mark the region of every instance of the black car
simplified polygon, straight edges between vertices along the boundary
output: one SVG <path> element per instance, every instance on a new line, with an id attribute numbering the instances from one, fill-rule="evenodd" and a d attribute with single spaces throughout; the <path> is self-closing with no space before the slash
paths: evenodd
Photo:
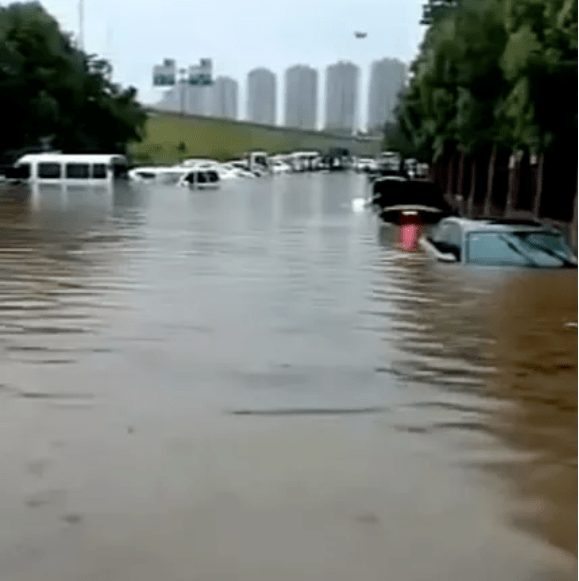
<path id="1" fill-rule="evenodd" d="M 372 203 L 380 215 L 385 221 L 398 223 L 401 212 L 417 212 L 420 216 L 422 223 L 432 223 L 452 214 L 451 208 L 434 184 L 429 182 L 410 181 L 401 176 L 387 176 L 375 181 L 372 188 Z"/>

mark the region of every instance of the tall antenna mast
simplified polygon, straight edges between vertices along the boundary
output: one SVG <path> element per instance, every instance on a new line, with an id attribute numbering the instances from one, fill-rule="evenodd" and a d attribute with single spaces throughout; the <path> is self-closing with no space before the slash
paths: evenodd
<path id="1" fill-rule="evenodd" d="M 110 23 L 107 24 L 106 45 L 106 57 L 110 60 L 112 60 L 112 29 Z"/>
<path id="2" fill-rule="evenodd" d="M 79 39 L 80 49 L 84 51 L 84 0 L 79 0 Z"/>

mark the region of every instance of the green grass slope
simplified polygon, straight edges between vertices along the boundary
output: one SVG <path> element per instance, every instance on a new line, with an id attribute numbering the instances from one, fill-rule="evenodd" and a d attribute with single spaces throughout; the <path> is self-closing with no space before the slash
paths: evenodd
<path id="1" fill-rule="evenodd" d="M 380 150 L 380 142 L 333 135 L 327 133 L 274 127 L 237 121 L 151 111 L 146 126 L 146 136 L 142 142 L 134 145 L 130 150 L 134 163 L 152 163 L 171 164 L 190 157 L 205 157 L 221 161 L 238 158 L 245 152 L 253 150 L 263 150 L 270 154 L 283 153 L 299 150 L 315 150 L 326 151 L 333 147 L 343 147 L 358 155 L 376 155 Z"/>

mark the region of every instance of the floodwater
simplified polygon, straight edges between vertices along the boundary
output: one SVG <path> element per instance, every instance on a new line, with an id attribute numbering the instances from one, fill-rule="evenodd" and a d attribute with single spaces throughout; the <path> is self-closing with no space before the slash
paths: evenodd
<path id="1" fill-rule="evenodd" d="M 363 176 L 308 174 L 223 183 L 221 190 L 200 192 L 172 187 L 117 185 L 114 192 L 47 188 L 26 198 L 14 193 L 2 197 L 0 226 L 0 577 L 4 581 L 284 581 L 303 579 L 335 581 L 566 580 L 577 576 L 577 272 L 519 276 L 494 270 L 467 271 L 453 264 L 432 264 L 420 250 L 409 254 L 397 249 L 397 232 L 351 202 L 366 195 Z"/>

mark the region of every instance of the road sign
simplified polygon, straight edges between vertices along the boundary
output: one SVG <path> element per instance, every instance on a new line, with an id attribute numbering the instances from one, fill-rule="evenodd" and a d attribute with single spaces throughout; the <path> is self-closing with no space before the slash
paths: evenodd
<path id="1" fill-rule="evenodd" d="M 200 60 L 199 65 L 189 66 L 188 82 L 189 84 L 195 86 L 205 86 L 212 85 L 212 63 L 211 59 L 205 58 Z"/>
<path id="2" fill-rule="evenodd" d="M 156 65 L 153 69 L 153 86 L 174 86 L 176 82 L 176 65 L 174 59 L 165 59 L 162 65 Z"/>

